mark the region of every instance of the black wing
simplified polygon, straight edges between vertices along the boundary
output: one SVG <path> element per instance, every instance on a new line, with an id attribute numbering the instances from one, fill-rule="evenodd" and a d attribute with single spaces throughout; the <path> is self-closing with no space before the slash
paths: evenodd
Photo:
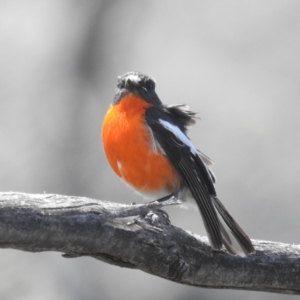
<path id="1" fill-rule="evenodd" d="M 203 161 L 200 154 L 194 147 L 185 135 L 186 127 L 193 123 L 194 113 L 188 111 L 174 112 L 174 109 L 179 110 L 178 106 L 172 108 L 161 106 L 159 107 L 151 107 L 146 110 L 145 116 L 145 120 L 152 133 L 154 138 L 163 150 L 173 166 L 181 177 L 184 186 L 188 187 L 198 206 L 203 218 L 203 221 L 209 237 L 211 245 L 214 249 L 219 250 L 223 243 L 231 254 L 247 254 L 256 253 L 251 241 L 247 235 L 235 221 L 216 196 L 214 185 L 214 177 Z M 220 223 L 221 218 L 224 222 Z"/>
<path id="2" fill-rule="evenodd" d="M 152 131 L 154 137 L 158 142 L 173 166 L 181 177 L 183 182 L 184 186 L 188 187 L 198 206 L 202 216 L 204 224 L 208 234 L 212 247 L 217 250 L 221 249 L 222 245 L 222 239 L 219 222 L 211 197 L 216 196 L 213 179 L 208 169 L 203 162 L 195 149 L 193 149 L 176 134 L 164 126 L 162 121 L 168 122 L 171 126 L 175 126 L 184 134 L 182 130 L 176 125 L 177 123 L 170 114 L 166 113 L 163 108 L 155 107 L 148 107 L 145 113 L 145 120 L 148 126 Z"/>

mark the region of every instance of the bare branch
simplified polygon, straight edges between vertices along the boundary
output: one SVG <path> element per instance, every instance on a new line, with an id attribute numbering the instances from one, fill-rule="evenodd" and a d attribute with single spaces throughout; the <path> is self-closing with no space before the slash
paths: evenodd
<path id="1" fill-rule="evenodd" d="M 233 256 L 228 254 L 224 251 L 214 252 L 208 244 L 207 238 L 197 236 L 171 225 L 167 214 L 159 208 L 168 205 L 178 204 L 181 202 L 174 199 L 163 203 L 154 202 L 143 205 L 127 205 L 78 197 L 45 194 L 37 195 L 18 193 L 0 193 L 0 247 L 34 252 L 41 251 L 56 251 L 63 252 L 65 257 L 90 256 L 108 263 L 123 267 L 136 268 L 157 276 L 177 282 L 201 287 L 239 289 L 292 294 L 300 294 L 300 246 L 262 241 L 253 241 L 257 253 L 248 257 Z"/>

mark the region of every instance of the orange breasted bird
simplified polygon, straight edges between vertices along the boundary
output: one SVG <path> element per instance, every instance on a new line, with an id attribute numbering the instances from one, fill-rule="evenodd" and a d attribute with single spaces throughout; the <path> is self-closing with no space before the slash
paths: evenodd
<path id="1" fill-rule="evenodd" d="M 215 250 L 220 250 L 223 244 L 229 253 L 242 255 L 255 254 L 255 250 L 249 238 L 232 217 L 217 197 L 215 186 L 215 178 L 209 167 L 211 160 L 196 149 L 186 134 L 188 126 L 194 124 L 196 117 L 194 112 L 189 111 L 185 105 L 163 105 L 155 91 L 155 82 L 153 78 L 138 72 L 130 72 L 119 77 L 115 98 L 104 119 L 102 130 L 102 138 L 105 154 L 114 172 L 136 191 L 148 197 L 162 201 L 173 196 L 183 201 L 191 198 L 196 202 L 203 220 L 208 236 L 211 247 Z"/>

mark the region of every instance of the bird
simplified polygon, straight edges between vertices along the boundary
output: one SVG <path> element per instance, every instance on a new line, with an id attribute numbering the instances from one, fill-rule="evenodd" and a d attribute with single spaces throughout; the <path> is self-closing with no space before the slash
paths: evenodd
<path id="1" fill-rule="evenodd" d="M 136 191 L 147 198 L 162 201 L 174 197 L 182 201 L 192 200 L 196 202 L 202 218 L 208 237 L 209 242 L 213 250 L 218 251 L 224 246 L 230 254 L 244 256 L 255 253 L 255 250 L 251 241 L 247 235 L 233 218 L 218 198 L 215 187 L 215 177 L 210 168 L 212 160 L 198 150 L 187 136 L 188 127 L 195 124 L 197 117 L 195 112 L 190 111 L 188 106 L 181 104 L 164 105 L 155 91 L 156 83 L 155 79 L 140 72 L 129 72 L 118 77 L 117 88 L 113 102 L 110 106 L 104 118 L 101 132 L 103 148 L 107 159 L 114 172 L 128 185 Z"/>

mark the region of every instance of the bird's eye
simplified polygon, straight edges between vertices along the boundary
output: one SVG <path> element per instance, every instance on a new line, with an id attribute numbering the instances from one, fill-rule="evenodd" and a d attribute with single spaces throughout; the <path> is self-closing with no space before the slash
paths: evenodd
<path id="1" fill-rule="evenodd" d="M 147 90 L 154 90 L 155 86 L 155 84 L 153 80 L 150 79 L 145 81 L 145 86 Z"/>
<path id="2" fill-rule="evenodd" d="M 119 79 L 118 82 L 117 87 L 120 89 L 124 88 L 125 86 L 124 80 L 120 79 L 122 78 L 117 78 Z"/>

